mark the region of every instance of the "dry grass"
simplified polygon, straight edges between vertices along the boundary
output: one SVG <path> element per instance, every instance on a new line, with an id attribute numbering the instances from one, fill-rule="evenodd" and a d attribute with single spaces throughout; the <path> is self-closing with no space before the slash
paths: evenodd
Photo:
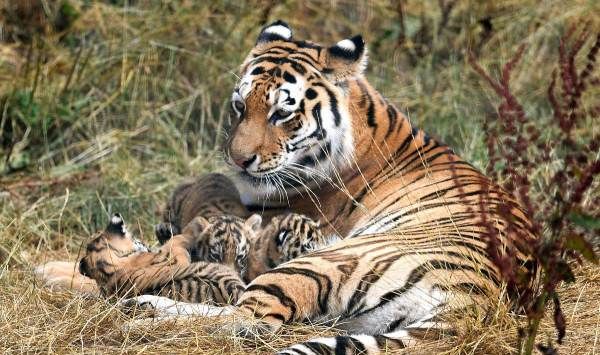
<path id="1" fill-rule="evenodd" d="M 523 40 L 530 44 L 512 82 L 528 113 L 542 126 L 552 119 L 551 109 L 542 103 L 555 61 L 558 39 L 569 25 L 588 21 L 591 30 L 600 30 L 598 2 L 578 0 L 564 2 L 546 1 L 457 2 L 445 21 L 437 1 L 404 1 L 402 27 L 396 1 L 285 2 L 257 1 L 253 3 L 184 1 L 162 2 L 142 0 L 96 2 L 68 0 L 79 16 L 69 29 L 59 31 L 46 23 L 23 35 L 24 24 L 6 20 L 7 13 L 0 11 L 4 41 L 0 43 L 0 310 L 0 350 L 7 352 L 182 352 L 187 350 L 214 353 L 268 352 L 331 330 L 302 326 L 289 327 L 272 339 L 250 342 L 210 335 L 210 328 L 202 319 L 183 325 L 124 331 L 128 317 L 106 301 L 47 291 L 34 282 L 31 267 L 48 260 L 75 259 L 87 236 L 105 225 L 107 213 L 119 210 L 147 241 L 152 241 L 152 224 L 157 220 L 159 205 L 182 177 L 219 169 L 217 144 L 222 140 L 221 128 L 227 125 L 225 110 L 235 78 L 236 67 L 252 45 L 263 20 L 286 19 L 295 29 L 298 37 L 331 43 L 356 32 L 365 34 L 372 59 L 368 77 L 378 89 L 411 116 L 412 121 L 438 136 L 481 169 L 488 161 L 481 131 L 482 118 L 493 110 L 494 102 L 464 58 L 468 50 L 473 50 L 486 70 L 498 68 Z M 562 354 L 600 353 L 600 279 L 597 268 L 586 266 L 577 268 L 577 283 L 560 289 L 568 324 L 566 342 L 559 349 Z M 493 315 L 468 317 L 461 322 L 462 336 L 434 342 L 416 350 L 422 353 L 448 353 L 507 354 L 515 351 L 518 320 L 500 304 Z M 556 167 L 550 162 L 536 171 L 541 182 Z M 599 134 L 591 114 L 589 126 L 577 133 L 581 135 Z M 550 321 L 546 319 L 540 341 L 554 337 Z M 596 103 L 593 95 L 583 103 L 591 111 Z M 598 181 L 589 201 L 600 194 Z M 50 16 L 59 10 L 49 7 Z M 489 33 L 486 18 L 493 25 Z"/>
<path id="2" fill-rule="evenodd" d="M 200 318 L 175 324 L 161 324 L 149 326 L 128 327 L 131 318 L 106 300 L 87 298 L 68 292 L 50 291 L 36 284 L 29 271 L 13 271 L 0 282 L 3 291 L 0 295 L 0 348 L 6 352 L 36 352 L 85 353 L 91 352 L 158 353 L 170 353 L 188 350 L 219 354 L 267 353 L 313 337 L 335 334 L 333 330 L 322 327 L 301 325 L 289 326 L 275 336 L 252 341 L 218 335 L 215 330 L 229 322 L 227 318 L 217 320 Z M 473 314 L 458 321 L 461 335 L 427 343 L 404 353 L 409 354 L 506 354 L 516 352 L 518 317 L 510 314 L 502 304 L 495 311 L 484 316 Z M 568 324 L 566 343 L 558 348 L 561 354 L 595 354 L 600 348 L 600 292 L 600 276 L 595 268 L 589 266 L 577 268 L 578 283 L 560 289 L 564 309 Z M 542 341 L 555 336 L 552 324 L 546 319 L 538 339 Z"/>

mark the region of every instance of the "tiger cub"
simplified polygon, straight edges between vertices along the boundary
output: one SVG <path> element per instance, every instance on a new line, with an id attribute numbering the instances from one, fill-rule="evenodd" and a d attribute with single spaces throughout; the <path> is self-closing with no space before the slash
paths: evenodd
<path id="1" fill-rule="evenodd" d="M 229 304 L 236 301 L 246 286 L 237 272 L 226 265 L 208 262 L 192 262 L 188 251 L 190 247 L 188 234 L 192 228 L 196 228 L 195 221 L 191 222 L 189 228 L 185 228 L 180 235 L 173 237 L 156 252 L 151 252 L 143 243 L 132 236 L 127 229 L 121 215 L 114 213 L 106 229 L 88 243 L 85 255 L 79 263 L 80 274 L 95 280 L 104 296 L 129 297 L 141 295 L 153 295 L 167 297 L 174 300 L 186 302 L 209 302 L 219 304 Z"/>
<path id="2" fill-rule="evenodd" d="M 237 188 L 226 176 L 216 173 L 212 173 L 185 182 L 176 187 L 166 205 L 163 215 L 162 222 L 155 226 L 155 235 L 162 245 L 174 235 L 180 234 L 184 227 L 196 217 L 201 216 L 206 219 L 224 215 L 234 216 L 242 218 L 248 217 L 250 213 L 242 203 Z"/>
<path id="3" fill-rule="evenodd" d="M 326 238 L 321 231 L 321 225 L 303 214 L 290 213 L 274 216 L 257 235 L 250 245 L 250 254 L 248 258 L 248 271 L 246 277 L 247 282 L 285 262 L 289 261 L 312 251 L 320 249 L 334 242 Z"/>
<path id="4" fill-rule="evenodd" d="M 161 244 L 166 243 L 174 234 L 179 233 L 191 221 L 195 222 L 187 235 L 192 237 L 190 253 L 193 262 L 206 261 L 228 265 L 238 271 L 246 282 L 282 263 L 295 258 L 308 252 L 325 246 L 327 242 L 320 230 L 320 225 L 304 215 L 293 213 L 275 216 L 261 228 L 262 218 L 255 214 L 244 221 L 242 218 L 250 214 L 242 203 L 237 188 L 228 178 L 220 174 L 208 174 L 193 181 L 185 182 L 176 188 L 168 201 L 163 217 L 163 222 L 154 227 L 157 238 Z"/>

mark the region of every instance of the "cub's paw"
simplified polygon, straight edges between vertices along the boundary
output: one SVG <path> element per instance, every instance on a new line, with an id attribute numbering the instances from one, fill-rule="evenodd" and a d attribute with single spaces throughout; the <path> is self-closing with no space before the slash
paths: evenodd
<path id="1" fill-rule="evenodd" d="M 168 222 L 163 222 L 155 225 L 155 234 L 160 244 L 162 245 L 170 239 L 174 235 L 180 234 L 181 232 L 178 227 Z"/>
<path id="2" fill-rule="evenodd" d="M 291 213 L 282 217 L 275 217 L 275 223 L 278 223 L 278 230 L 275 237 L 275 241 L 278 250 L 281 254 L 281 261 L 285 262 L 293 259 L 312 251 L 317 250 L 327 245 L 326 239 L 321 232 L 319 223 L 302 214 Z"/>

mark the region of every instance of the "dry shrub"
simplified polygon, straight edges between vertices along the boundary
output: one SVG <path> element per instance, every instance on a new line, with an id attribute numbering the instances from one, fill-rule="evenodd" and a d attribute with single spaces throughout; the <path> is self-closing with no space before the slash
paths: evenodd
<path id="1" fill-rule="evenodd" d="M 496 116 L 489 116 L 484 125 L 490 162 L 487 173 L 502 182 L 502 186 L 518 198 L 528 215 L 533 217 L 532 231 L 542 238 L 532 239 L 525 233 L 509 227 L 506 234 L 516 234 L 516 246 L 500 253 L 501 238 L 492 221 L 482 220 L 481 224 L 487 232 L 488 252 L 511 288 L 522 290 L 518 302 L 527 313 L 527 328 L 519 334 L 526 339 L 522 349 L 527 355 L 532 353 L 540 322 L 544 318 L 547 304 L 552 301 L 554 307 L 553 318 L 557 333 L 557 341 L 560 345 L 566 333 L 566 322 L 557 288 L 561 282 L 574 283 L 575 277 L 569 261 L 574 259 L 581 264 L 583 259 L 597 265 L 599 260 L 590 241 L 600 229 L 600 211 L 597 207 L 597 195 L 591 203 L 585 200 L 586 195 L 593 187 L 593 182 L 600 174 L 600 158 L 597 153 L 600 146 L 600 134 L 594 132 L 590 137 L 575 136 L 574 131 L 577 127 L 584 126 L 588 116 L 595 117 L 598 106 L 589 113 L 580 101 L 590 86 L 595 84 L 598 79 L 594 74 L 600 43 L 600 33 L 594 37 L 585 57 L 584 69 L 578 69 L 576 62 L 579 53 L 590 37 L 590 33 L 584 29 L 572 40 L 577 28 L 573 27 L 561 40 L 559 46 L 558 73 L 562 82 L 561 90 L 557 93 L 557 70 L 553 72 L 548 91 L 548 100 L 553 111 L 554 136 L 550 140 L 536 122 L 528 117 L 522 105 L 510 87 L 510 75 L 521 59 L 526 46 L 522 44 L 509 62 L 504 65 L 499 80 L 494 80 L 471 56 L 470 61 L 474 69 L 491 87 L 501 100 Z M 532 287 L 532 280 L 519 272 L 516 257 L 518 251 L 528 253 L 541 268 L 540 292 Z M 560 165 L 543 187 L 544 193 L 532 193 L 532 178 L 534 169 L 547 163 L 551 158 L 560 160 Z M 539 350 L 547 354 L 554 354 L 556 350 L 550 341 L 546 344 L 536 344 Z M 511 209 L 515 206 L 507 205 L 499 209 L 500 214 L 508 220 L 512 220 Z"/>

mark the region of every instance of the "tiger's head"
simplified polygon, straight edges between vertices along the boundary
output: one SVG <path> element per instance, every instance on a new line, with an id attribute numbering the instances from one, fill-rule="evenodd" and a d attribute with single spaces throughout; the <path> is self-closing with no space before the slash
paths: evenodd
<path id="1" fill-rule="evenodd" d="M 260 215 L 254 214 L 245 220 L 241 218 L 231 215 L 222 215 L 209 217 L 208 219 L 200 216 L 194 218 L 184 229 L 182 233 L 193 236 L 195 241 L 195 245 L 192 251 L 192 260 L 199 260 L 212 262 L 226 265 L 234 269 L 244 278 L 248 265 L 248 258 L 250 250 L 250 245 L 257 237 L 257 233 L 261 227 L 262 219 Z"/>
<path id="2" fill-rule="evenodd" d="M 133 237 L 127 229 L 123 219 L 119 213 L 112 214 L 112 216 L 106 229 L 98 234 L 87 244 L 86 250 L 86 254 L 79 263 L 79 269 L 80 273 L 101 283 L 106 281 L 124 264 L 128 257 L 149 251 L 147 247 L 139 240 Z"/>
<path id="3" fill-rule="evenodd" d="M 353 152 L 352 124 L 347 94 L 347 80 L 361 76 L 367 62 L 367 52 L 361 36 L 345 39 L 332 46 L 322 46 L 315 43 L 293 39 L 292 31 L 286 23 L 278 21 L 263 28 L 254 47 L 241 66 L 240 79 L 235 86 L 231 99 L 232 112 L 235 117 L 225 149 L 228 162 L 239 175 L 262 194 L 269 194 L 277 191 L 276 187 L 296 188 L 312 181 L 325 180 L 335 171 L 340 171 L 349 165 Z"/>

